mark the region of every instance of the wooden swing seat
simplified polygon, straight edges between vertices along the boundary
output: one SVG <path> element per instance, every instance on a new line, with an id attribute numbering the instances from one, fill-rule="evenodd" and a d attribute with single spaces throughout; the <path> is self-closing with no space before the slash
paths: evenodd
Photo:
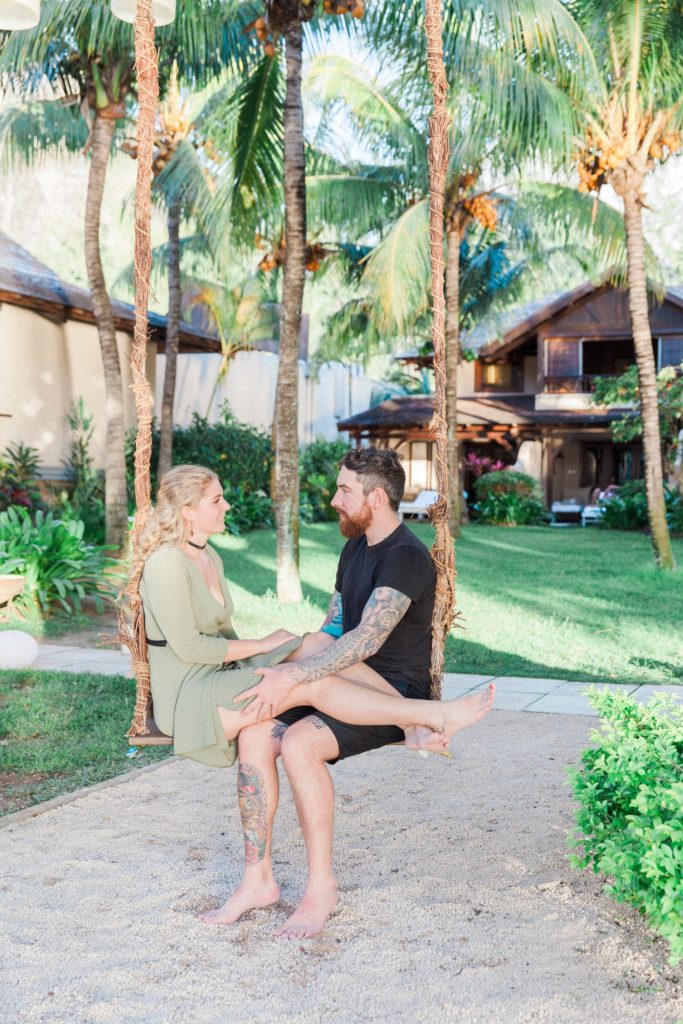
<path id="1" fill-rule="evenodd" d="M 128 736 L 131 746 L 140 747 L 173 745 L 173 737 L 167 735 L 161 732 L 155 722 L 151 715 L 146 718 L 146 726 L 149 730 L 148 734 L 137 736 L 128 734 Z"/>

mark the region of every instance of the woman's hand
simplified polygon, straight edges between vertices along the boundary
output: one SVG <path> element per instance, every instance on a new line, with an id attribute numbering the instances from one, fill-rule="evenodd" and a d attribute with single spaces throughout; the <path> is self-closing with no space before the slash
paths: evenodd
<path id="1" fill-rule="evenodd" d="M 294 639 L 296 635 L 285 629 L 278 629 L 264 637 L 260 642 L 262 649 L 261 653 L 268 653 L 276 648 L 292 639 Z"/>

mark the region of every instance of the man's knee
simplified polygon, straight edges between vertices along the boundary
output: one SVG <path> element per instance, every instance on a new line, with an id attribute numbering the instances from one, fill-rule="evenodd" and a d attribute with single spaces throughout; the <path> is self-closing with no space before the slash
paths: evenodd
<path id="1" fill-rule="evenodd" d="M 281 746 L 282 759 L 286 770 L 297 767 L 301 764 L 310 764 L 317 761 L 321 763 L 336 758 L 339 753 L 337 741 L 331 729 L 317 715 L 310 715 L 293 725 L 289 727 L 282 739 Z"/>
<path id="2" fill-rule="evenodd" d="M 285 727 L 277 722 L 269 721 L 255 724 L 242 729 L 239 734 L 238 741 L 239 755 L 241 759 L 253 759 L 257 757 L 279 757 L 281 735 Z"/>

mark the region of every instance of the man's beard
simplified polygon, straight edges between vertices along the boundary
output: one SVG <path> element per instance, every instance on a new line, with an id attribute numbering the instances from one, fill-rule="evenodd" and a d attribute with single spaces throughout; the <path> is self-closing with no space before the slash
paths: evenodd
<path id="1" fill-rule="evenodd" d="M 339 514 L 339 528 L 342 535 L 347 538 L 352 539 L 357 538 L 364 534 L 367 529 L 370 525 L 372 520 L 372 510 L 365 498 L 360 510 L 356 515 L 352 516 L 340 511 Z"/>

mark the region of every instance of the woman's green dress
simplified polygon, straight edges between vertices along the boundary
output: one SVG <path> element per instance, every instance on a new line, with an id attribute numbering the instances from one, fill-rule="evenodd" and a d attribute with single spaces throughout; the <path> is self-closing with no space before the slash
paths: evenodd
<path id="1" fill-rule="evenodd" d="M 164 545 L 152 553 L 146 562 L 140 585 L 147 637 L 153 641 L 166 640 L 166 647 L 149 645 L 148 649 L 154 717 L 159 729 L 174 737 L 174 753 L 217 767 L 230 767 L 236 760 L 238 744 L 225 738 L 217 711 L 218 706 L 240 711 L 245 705 L 235 703 L 235 696 L 259 682 L 260 677 L 252 671 L 255 667 L 277 664 L 301 644 L 299 636 L 268 653 L 237 662 L 224 663 L 228 639 L 237 639 L 231 620 L 233 605 L 219 555 L 210 546 L 206 549 L 214 560 L 225 604 L 218 602 L 211 593 L 198 567 L 177 546 Z"/>

